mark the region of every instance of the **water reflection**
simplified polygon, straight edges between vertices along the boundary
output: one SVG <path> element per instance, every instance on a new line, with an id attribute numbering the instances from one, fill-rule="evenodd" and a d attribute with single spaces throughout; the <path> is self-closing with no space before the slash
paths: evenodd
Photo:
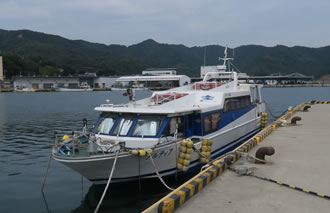
<path id="1" fill-rule="evenodd" d="M 131 213 L 140 212 L 144 210 L 162 197 L 169 193 L 170 191 L 164 187 L 158 178 L 149 179 L 141 181 L 141 191 L 139 191 L 139 182 L 137 181 L 125 183 L 110 185 L 109 189 L 105 196 L 99 212 L 113 212 L 117 213 L 126 212 Z M 77 213 L 86 212 L 93 212 L 97 206 L 100 199 L 104 190 L 104 186 L 96 185 L 92 185 L 89 189 L 87 194 L 86 194 L 79 207 L 78 207 L 72 211 Z M 188 176 L 186 177 L 179 177 L 176 181 L 175 177 L 165 178 L 166 183 L 173 187 L 175 187 L 179 185 L 192 176 Z"/>
<path id="2" fill-rule="evenodd" d="M 4 94 L 0 94 L 0 131 L 1 129 L 0 134 L 0 139 L 1 137 L 4 133 L 5 132 L 1 130 L 4 129 L 5 125 L 7 121 L 7 115 L 8 117 L 6 110 L 6 105 L 5 96 Z"/>

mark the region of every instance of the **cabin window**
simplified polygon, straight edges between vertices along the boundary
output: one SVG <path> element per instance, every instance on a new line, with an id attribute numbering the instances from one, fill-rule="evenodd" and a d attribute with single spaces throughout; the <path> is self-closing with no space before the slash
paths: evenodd
<path id="1" fill-rule="evenodd" d="M 96 131 L 98 133 L 105 134 L 109 134 L 109 133 L 115 122 L 118 116 L 118 115 L 111 113 L 102 113 Z"/>
<path id="2" fill-rule="evenodd" d="M 176 123 L 176 118 L 171 118 L 169 123 L 168 124 L 167 128 L 165 132 L 165 135 L 169 135 L 173 136 L 175 134 L 176 130 L 176 126 L 177 122 Z"/>
<path id="3" fill-rule="evenodd" d="M 225 99 L 224 106 L 224 112 L 229 112 L 243 108 L 244 108 L 250 105 L 251 104 L 251 100 L 250 96 L 240 96 L 242 97 L 237 97 Z"/>
<path id="4" fill-rule="evenodd" d="M 165 116 L 146 115 L 141 115 L 138 120 L 135 126 L 133 131 L 132 136 L 156 136 L 164 120 Z"/>
<path id="5" fill-rule="evenodd" d="M 136 116 L 137 115 L 129 114 L 123 114 L 120 119 L 118 124 L 117 125 L 114 131 L 113 130 L 113 135 L 115 135 L 126 136 L 128 133 L 133 123 L 134 119 Z"/>
<path id="6" fill-rule="evenodd" d="M 250 87 L 251 94 L 253 102 L 255 103 L 259 103 L 259 95 L 260 97 L 259 91 L 257 86 L 253 87 Z"/>
<path id="7" fill-rule="evenodd" d="M 214 131 L 218 129 L 221 116 L 220 112 L 216 112 L 214 113 L 205 115 L 204 118 L 204 127 L 205 133 L 208 133 Z"/>
<path id="8" fill-rule="evenodd" d="M 184 120 L 183 116 L 179 116 L 181 117 L 172 117 L 169 122 L 167 127 L 164 133 L 167 136 L 174 136 L 176 132 L 177 133 L 177 137 L 181 137 L 183 136 L 184 128 Z"/>

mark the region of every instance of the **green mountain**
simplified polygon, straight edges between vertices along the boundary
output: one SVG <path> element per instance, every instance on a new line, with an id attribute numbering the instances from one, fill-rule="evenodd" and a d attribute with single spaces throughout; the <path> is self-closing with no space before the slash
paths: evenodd
<path id="1" fill-rule="evenodd" d="M 140 74 L 143 69 L 153 67 L 176 67 L 179 74 L 185 74 L 191 76 L 199 76 L 200 67 L 204 62 L 204 52 L 206 52 L 206 65 L 215 65 L 219 63 L 218 58 L 223 56 L 224 46 L 212 45 L 204 47 L 187 47 L 183 45 L 161 44 L 151 39 L 142 42 L 131 46 L 115 45 L 108 45 L 88 42 L 81 40 L 70 40 L 59 36 L 25 30 L 10 31 L 4 30 L 0 30 L 0 49 L 4 58 L 4 66 L 7 78 L 16 75 L 63 75 L 76 74 L 83 71 L 87 68 L 97 70 L 99 75 L 121 75 Z M 274 73 L 280 73 L 285 74 L 297 72 L 307 75 L 312 75 L 319 77 L 326 74 L 330 74 L 330 46 L 319 48 L 310 48 L 297 46 L 293 47 L 280 46 L 270 47 L 251 45 L 241 46 L 235 49 L 235 59 L 234 64 L 243 72 L 253 75 L 266 75 Z M 232 50 L 228 52 L 232 55 Z"/>

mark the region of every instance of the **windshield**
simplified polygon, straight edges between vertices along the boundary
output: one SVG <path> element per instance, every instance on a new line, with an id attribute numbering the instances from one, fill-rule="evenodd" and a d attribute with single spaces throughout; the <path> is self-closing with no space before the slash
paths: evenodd
<path id="1" fill-rule="evenodd" d="M 126 136 L 127 135 L 132 124 L 136 115 L 130 114 L 125 114 L 123 115 L 122 115 L 118 124 L 113 132 L 113 136 L 114 135 Z"/>
<path id="2" fill-rule="evenodd" d="M 156 115 L 141 115 L 138 120 L 135 126 L 133 131 L 132 136 L 156 136 L 165 117 L 166 116 Z"/>
<path id="3" fill-rule="evenodd" d="M 97 134 L 98 133 L 105 134 L 109 134 L 109 133 L 115 122 L 118 116 L 118 115 L 111 113 L 102 113 L 101 116 L 100 120 L 96 129 Z"/>

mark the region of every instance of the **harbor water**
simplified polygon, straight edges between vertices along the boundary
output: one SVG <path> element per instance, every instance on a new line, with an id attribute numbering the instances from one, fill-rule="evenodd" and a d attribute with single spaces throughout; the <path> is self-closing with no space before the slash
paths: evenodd
<path id="1" fill-rule="evenodd" d="M 0 93 L 0 212 L 32 212 L 36 213 L 43 212 L 93 212 L 103 192 L 103 188 L 94 186 L 87 180 L 72 170 L 59 163 L 52 161 L 50 167 L 46 184 L 43 195 L 40 190 L 47 167 L 53 141 L 54 130 L 82 130 L 82 118 L 87 118 L 89 127 L 93 125 L 98 115 L 93 109 L 109 99 L 111 103 L 127 103 L 127 97 L 122 96 L 123 91 L 106 92 L 68 92 L 30 93 Z M 119 187 L 110 187 L 110 193 L 105 199 L 99 212 L 140 212 L 169 192 L 160 184 L 152 183 L 143 183 L 141 192 L 138 186 L 124 184 Z M 294 106 L 304 101 L 317 100 L 330 100 L 330 87 L 304 87 L 302 88 L 266 88 L 262 89 L 263 98 L 267 103 L 273 115 L 280 115 L 290 106 Z M 149 96 L 151 91 L 136 91 L 137 99 Z"/>

